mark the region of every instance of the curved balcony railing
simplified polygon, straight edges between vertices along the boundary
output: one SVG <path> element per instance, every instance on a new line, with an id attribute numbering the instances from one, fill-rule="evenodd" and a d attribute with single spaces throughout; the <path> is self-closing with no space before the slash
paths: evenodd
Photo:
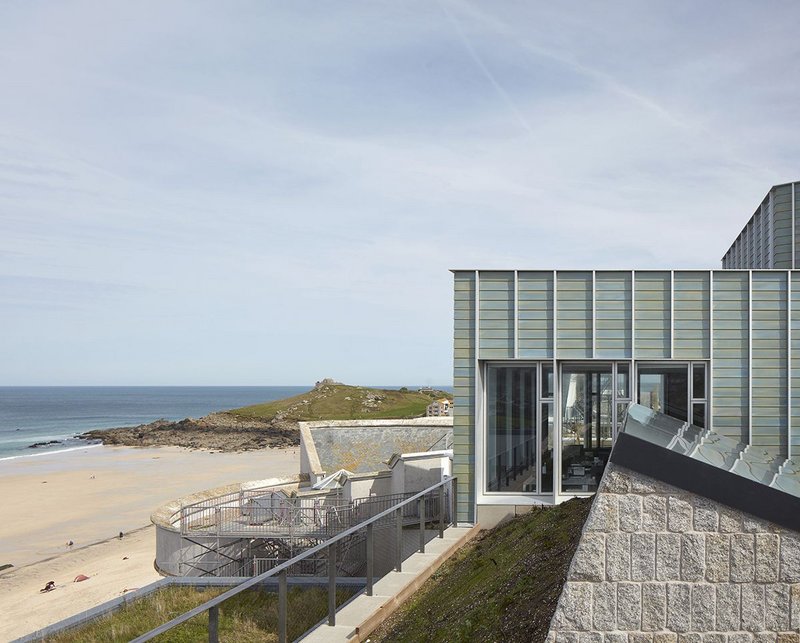
<path id="1" fill-rule="evenodd" d="M 457 478 L 450 477 L 389 507 L 375 513 L 361 522 L 342 531 L 329 539 L 274 567 L 265 572 L 247 580 L 220 595 L 134 639 L 132 643 L 144 643 L 186 622 L 196 616 L 208 611 L 208 640 L 212 643 L 218 643 L 219 607 L 229 599 L 261 583 L 269 577 L 278 576 L 278 643 L 287 643 L 288 604 L 288 570 L 307 560 L 317 562 L 322 557 L 327 565 L 328 577 L 328 625 L 334 626 L 336 622 L 336 599 L 337 555 L 340 549 L 346 549 L 350 538 L 365 538 L 366 594 L 372 596 L 374 579 L 374 530 L 376 526 L 392 525 L 396 531 L 395 571 L 401 571 L 403 560 L 403 530 L 410 512 L 416 514 L 419 533 L 419 551 L 425 553 L 426 527 L 432 523 L 438 530 L 438 536 L 443 539 L 446 526 L 455 523 L 457 503 Z"/>

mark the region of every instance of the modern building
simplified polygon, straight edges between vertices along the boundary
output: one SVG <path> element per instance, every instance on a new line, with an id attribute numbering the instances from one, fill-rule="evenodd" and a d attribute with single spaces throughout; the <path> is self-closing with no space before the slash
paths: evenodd
<path id="1" fill-rule="evenodd" d="M 797 183 L 774 186 L 724 257 L 722 270 L 535 270 L 454 270 L 454 472 L 459 482 L 459 521 L 489 523 L 529 505 L 548 504 L 595 492 L 629 403 L 636 402 L 688 423 L 709 428 L 744 445 L 752 457 L 777 467 L 796 456 L 800 447 L 800 271 L 794 271 L 800 223 Z"/>

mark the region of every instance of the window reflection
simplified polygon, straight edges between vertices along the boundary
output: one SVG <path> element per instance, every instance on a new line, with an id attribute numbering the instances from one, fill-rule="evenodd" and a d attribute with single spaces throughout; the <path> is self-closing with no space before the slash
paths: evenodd
<path id="1" fill-rule="evenodd" d="M 541 412 L 541 493 L 551 493 L 553 490 L 553 440 L 554 418 L 553 412 L 554 406 L 552 402 L 542 403 Z"/>
<path id="2" fill-rule="evenodd" d="M 630 397 L 629 392 L 629 364 L 623 363 L 617 364 L 617 397 L 623 399 L 627 399 Z"/>
<path id="3" fill-rule="evenodd" d="M 704 363 L 695 363 L 693 366 L 693 391 L 692 395 L 693 399 L 705 399 L 706 395 L 705 391 L 706 387 L 706 371 Z"/>
<path id="4" fill-rule="evenodd" d="M 552 364 L 542 364 L 542 392 L 541 394 L 542 398 L 553 398 L 553 368 Z"/>
<path id="5" fill-rule="evenodd" d="M 688 397 L 688 365 L 649 365 L 638 367 L 638 387 L 639 403 L 656 411 L 684 421 L 688 421 L 689 402 Z"/>
<path id="6" fill-rule="evenodd" d="M 537 424 L 535 415 L 536 373 L 535 367 L 497 367 L 489 366 L 487 376 L 487 491 L 536 491 L 536 432 Z"/>
<path id="7" fill-rule="evenodd" d="M 705 403 L 693 403 L 693 417 L 692 424 L 698 427 L 702 428 L 706 428 L 706 407 Z"/>
<path id="8" fill-rule="evenodd" d="M 562 372 L 561 387 L 562 408 L 561 429 L 562 461 L 561 484 L 562 491 L 592 492 L 596 490 L 611 449 L 613 436 L 612 423 L 612 409 L 614 394 L 611 369 L 598 370 L 598 367 L 574 366 L 564 366 Z"/>

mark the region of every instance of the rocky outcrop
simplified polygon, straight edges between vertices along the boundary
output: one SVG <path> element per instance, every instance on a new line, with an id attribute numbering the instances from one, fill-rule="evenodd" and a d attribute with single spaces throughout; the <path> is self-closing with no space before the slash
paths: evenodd
<path id="1" fill-rule="evenodd" d="M 141 446 L 172 446 L 230 452 L 298 446 L 300 436 L 297 422 L 284 419 L 263 420 L 238 417 L 227 413 L 213 413 L 198 419 L 188 418 L 178 421 L 158 420 L 152 423 L 135 426 L 91 431 L 81 434 L 80 438 L 88 440 L 99 440 L 108 445 Z"/>

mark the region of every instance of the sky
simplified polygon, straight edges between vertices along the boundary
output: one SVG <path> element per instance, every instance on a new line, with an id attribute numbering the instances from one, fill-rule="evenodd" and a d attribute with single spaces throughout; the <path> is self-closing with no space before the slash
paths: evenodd
<path id="1" fill-rule="evenodd" d="M 301 385 L 327 377 L 354 384 L 449 384 L 452 379 L 452 268 L 713 268 L 772 185 L 799 179 L 800 4 L 792 0 L 703 2 L 684 1 L 574 2 L 443 0 L 408 1 L 38 2 L 0 1 L 0 385 Z"/>

